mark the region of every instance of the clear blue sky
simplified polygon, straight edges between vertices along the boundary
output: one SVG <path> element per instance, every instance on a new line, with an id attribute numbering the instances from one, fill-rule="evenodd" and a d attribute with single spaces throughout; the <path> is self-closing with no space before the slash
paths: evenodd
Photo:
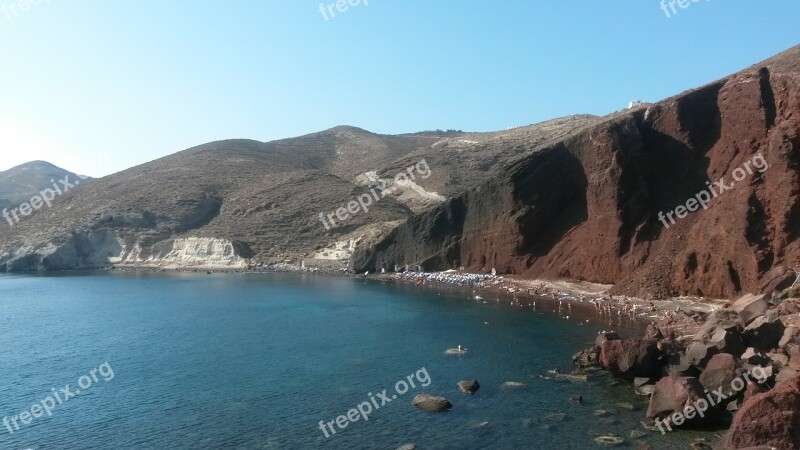
<path id="1" fill-rule="evenodd" d="M 605 114 L 623 107 L 632 99 L 656 101 L 727 75 L 800 43 L 800 1 L 702 0 L 668 19 L 656 0 L 510 0 L 370 0 L 326 20 L 319 10 L 320 0 L 45 0 L 23 12 L 18 1 L 0 0 L 0 49 L 0 170 L 34 159 L 44 159 L 81 174 L 101 176 L 209 141 L 232 138 L 269 140 L 300 135 L 346 123 L 380 133 L 402 133 L 443 127 L 486 132 L 576 113 Z"/>

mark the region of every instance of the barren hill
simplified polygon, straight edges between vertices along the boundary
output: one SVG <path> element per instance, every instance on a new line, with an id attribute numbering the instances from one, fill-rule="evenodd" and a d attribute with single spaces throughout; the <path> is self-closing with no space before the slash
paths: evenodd
<path id="1" fill-rule="evenodd" d="M 28 202 L 34 196 L 54 184 L 59 185 L 58 181 L 68 177 L 67 182 L 71 183 L 78 180 L 85 184 L 93 180 L 89 177 L 80 177 L 76 174 L 44 161 L 32 161 L 14 167 L 5 171 L 0 171 L 0 209 L 18 207 L 21 203 Z"/>
<path id="2" fill-rule="evenodd" d="M 199 266 L 242 266 L 288 258 L 312 257 L 327 248 L 345 251 L 320 258 L 346 259 L 356 244 L 376 239 L 405 219 L 489 178 L 493 169 L 536 146 L 538 142 L 557 139 L 598 119 L 592 116 L 575 116 L 504 132 L 479 134 L 432 132 L 393 136 L 377 135 L 354 127 L 340 127 L 296 138 L 265 143 L 247 140 L 234 140 L 208 143 L 97 180 L 86 188 L 60 196 L 51 208 L 39 210 L 12 228 L 0 229 L 0 263 L 5 270 L 52 270 L 105 267 L 111 264 L 166 267 Z M 373 202 L 368 212 L 360 212 L 328 229 L 319 219 L 320 213 L 330 214 L 382 182 L 392 194 Z M 404 187 L 393 182 L 396 174 L 422 162 L 426 164 L 430 172 Z"/>

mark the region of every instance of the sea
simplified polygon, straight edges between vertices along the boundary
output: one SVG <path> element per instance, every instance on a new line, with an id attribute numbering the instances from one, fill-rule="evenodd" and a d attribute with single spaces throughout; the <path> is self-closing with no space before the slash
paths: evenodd
<path id="1" fill-rule="evenodd" d="M 632 385 L 601 372 L 590 373 L 587 382 L 557 379 L 549 371 L 571 372 L 571 355 L 591 345 L 599 331 L 613 329 L 630 338 L 640 335 L 645 324 L 626 318 L 604 316 L 587 304 L 534 297 L 512 298 L 510 294 L 455 286 L 425 285 L 299 273 L 204 273 L 96 271 L 37 275 L 0 275 L 0 449 L 397 449 L 408 444 L 420 449 L 603 449 L 594 439 L 611 434 L 625 439 L 618 448 L 687 448 L 698 439 L 713 443 L 714 432 L 677 431 L 661 435 L 642 426 L 649 399 L 634 395 Z M 428 412 L 411 405 L 417 393 L 445 397 L 453 406 L 446 412 Z M 456 383 L 475 378 L 481 386 L 473 395 L 462 393 Z M 447 353 L 460 345 L 466 352 Z"/>

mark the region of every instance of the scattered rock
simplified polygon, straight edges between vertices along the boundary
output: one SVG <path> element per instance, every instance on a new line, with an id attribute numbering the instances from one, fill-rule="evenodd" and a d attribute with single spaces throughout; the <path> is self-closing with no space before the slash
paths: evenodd
<path id="1" fill-rule="evenodd" d="M 692 342 L 686 350 L 685 356 L 689 364 L 702 368 L 704 367 L 711 357 L 719 352 L 719 350 L 714 344 L 707 344 L 700 342 Z"/>
<path id="2" fill-rule="evenodd" d="M 767 366 L 770 362 L 769 358 L 762 352 L 758 351 L 750 346 L 739 358 L 744 362 L 753 365 Z"/>
<path id="3" fill-rule="evenodd" d="M 782 353 L 775 352 L 771 352 L 766 354 L 767 358 L 768 358 L 776 365 L 778 369 L 788 365 L 789 358 L 786 354 Z"/>
<path id="4" fill-rule="evenodd" d="M 611 435 L 598 436 L 600 437 L 595 438 L 595 442 L 601 445 L 608 446 L 616 446 L 620 445 L 625 442 L 622 437 Z"/>
<path id="5" fill-rule="evenodd" d="M 694 336 L 694 340 L 707 341 L 716 332 L 720 329 L 728 331 L 736 331 L 744 327 L 739 315 L 735 310 L 728 308 L 721 308 L 713 311 L 709 314 L 705 322 Z"/>
<path id="6" fill-rule="evenodd" d="M 450 348 L 452 349 L 448 349 L 444 352 L 446 356 L 447 355 L 461 355 L 466 354 L 467 350 L 468 349 L 461 348 L 463 349 L 455 348 Z"/>
<path id="7" fill-rule="evenodd" d="M 656 378 L 638 377 L 634 379 L 634 390 L 635 394 L 643 396 L 650 396 L 654 389 L 654 385 L 657 380 Z"/>
<path id="8" fill-rule="evenodd" d="M 752 321 L 766 312 L 768 308 L 768 305 L 763 294 L 760 295 L 746 294 L 734 302 L 732 309 L 738 313 L 740 318 L 745 325 L 747 325 Z"/>
<path id="9" fill-rule="evenodd" d="M 778 346 L 782 348 L 791 343 L 796 344 L 800 343 L 800 328 L 792 325 L 785 328 L 783 335 L 778 344 Z"/>
<path id="10" fill-rule="evenodd" d="M 787 299 L 782 301 L 780 305 L 776 308 L 776 312 L 781 316 L 785 318 L 789 318 L 793 317 L 795 319 L 789 319 L 795 321 L 799 319 L 798 315 L 800 312 L 800 300 L 796 299 Z M 784 322 L 787 326 L 790 324 Z"/>
<path id="11" fill-rule="evenodd" d="M 677 412 L 683 412 L 685 407 L 692 406 L 695 401 L 705 397 L 702 384 L 695 378 L 689 377 L 665 377 L 657 382 L 649 403 L 646 417 L 649 423 L 653 423 L 657 419 L 663 419 Z M 715 412 L 711 406 L 702 418 L 697 415 L 691 418 L 687 417 L 683 425 L 700 425 L 712 423 L 716 416 Z M 670 426 L 677 426 L 673 421 Z"/>
<path id="12" fill-rule="evenodd" d="M 430 412 L 440 412 L 448 410 L 452 408 L 452 404 L 444 397 L 432 396 L 428 394 L 417 394 L 412 401 L 412 405 L 423 410 Z"/>
<path id="13" fill-rule="evenodd" d="M 775 379 L 775 384 L 783 383 L 782 382 L 795 377 L 800 372 L 796 369 L 787 366 L 787 367 L 782 368 L 778 374 Z"/>
<path id="14" fill-rule="evenodd" d="M 733 355 L 725 353 L 720 353 L 712 357 L 701 374 L 699 380 L 703 387 L 710 392 L 716 391 L 719 387 L 724 387 L 723 391 L 726 395 L 731 389 L 730 384 L 738 375 L 739 364 L 737 360 Z"/>
<path id="15" fill-rule="evenodd" d="M 632 430 L 629 435 L 631 439 L 637 439 L 642 438 L 648 435 L 649 434 L 641 430 Z"/>
<path id="16" fill-rule="evenodd" d="M 741 354 L 746 348 L 740 333 L 736 330 L 728 330 L 722 327 L 717 327 L 709 337 L 704 342 L 716 348 L 718 353 L 722 353 Z"/>
<path id="17" fill-rule="evenodd" d="M 604 341 L 601 346 L 600 360 L 601 366 L 618 377 L 632 379 L 636 377 L 650 377 L 657 376 L 660 370 L 659 356 L 660 352 L 657 347 L 656 341 L 638 340 L 615 340 L 611 341 Z"/>
<path id="18" fill-rule="evenodd" d="M 645 332 L 644 339 L 647 340 L 660 340 L 664 338 L 663 335 L 656 325 L 648 324 Z"/>
<path id="19" fill-rule="evenodd" d="M 615 405 L 621 409 L 629 411 L 634 411 L 638 408 L 632 404 L 627 402 L 620 402 Z"/>
<path id="20" fill-rule="evenodd" d="M 790 344 L 786 346 L 786 352 L 789 357 L 789 361 L 788 366 L 794 369 L 800 369 L 800 345 Z"/>
<path id="21" fill-rule="evenodd" d="M 460 390 L 464 393 L 469 394 L 473 394 L 479 389 L 480 385 L 476 379 L 472 379 L 470 380 L 463 380 L 458 382 L 458 386 Z"/>
<path id="22" fill-rule="evenodd" d="M 682 377 L 695 377 L 699 375 L 700 371 L 682 351 L 680 353 L 673 355 L 669 358 L 667 367 L 665 369 L 667 376 Z"/>
<path id="23" fill-rule="evenodd" d="M 598 334 L 595 340 L 595 345 L 599 347 L 602 343 L 608 340 L 619 340 L 620 336 L 614 330 L 609 332 L 602 332 Z"/>
<path id="24" fill-rule="evenodd" d="M 682 312 L 679 313 L 662 318 L 657 324 L 656 326 L 661 333 L 665 338 L 674 339 L 681 338 L 687 336 L 694 336 L 699 332 L 701 325 L 696 319 Z"/>
<path id="25" fill-rule="evenodd" d="M 600 346 L 589 348 L 581 351 L 577 353 L 572 357 L 572 361 L 575 366 L 582 369 L 600 366 Z"/>
<path id="26" fill-rule="evenodd" d="M 790 287 L 791 287 L 798 275 L 792 270 L 782 266 L 776 266 L 765 274 L 762 278 L 762 282 L 759 291 L 764 293 L 771 294 L 774 292 L 781 292 Z"/>
<path id="27" fill-rule="evenodd" d="M 694 450 L 710 450 L 714 448 L 703 439 L 701 438 L 700 438 L 695 440 L 691 445 L 690 443 L 690 448 Z"/>
<path id="28" fill-rule="evenodd" d="M 742 334 L 746 344 L 758 350 L 767 351 L 777 347 L 784 334 L 785 328 L 784 324 L 777 318 L 771 319 L 763 316 L 755 319 L 747 326 Z"/>

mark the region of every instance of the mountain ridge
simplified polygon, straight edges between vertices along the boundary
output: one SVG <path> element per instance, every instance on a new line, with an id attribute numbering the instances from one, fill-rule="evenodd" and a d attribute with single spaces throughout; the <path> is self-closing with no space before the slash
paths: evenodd
<path id="1" fill-rule="evenodd" d="M 360 271 L 379 271 L 409 264 L 432 270 L 458 267 L 531 277 L 564 277 L 613 284 L 618 293 L 661 297 L 679 294 L 728 297 L 747 290 L 757 291 L 769 272 L 800 265 L 797 237 L 800 226 L 800 184 L 796 166 L 800 107 L 800 47 L 795 47 L 734 74 L 655 103 L 640 105 L 604 116 L 574 115 L 512 129 L 486 133 L 429 131 L 383 136 L 353 126 L 339 126 L 302 136 L 267 142 L 239 139 L 206 143 L 105 177 L 78 192 L 69 193 L 43 217 L 40 212 L 13 230 L 0 231 L 0 267 L 6 270 L 52 270 L 119 266 L 191 267 L 206 257 L 219 265 L 246 266 L 286 260 Z M 672 211 L 711 181 L 727 174 L 761 151 L 772 168 L 741 188 L 720 198 L 714 208 L 692 215 L 667 229 L 658 224 L 658 213 Z M 355 199 L 367 195 L 379 185 L 392 194 L 370 200 L 369 211 L 346 211 Z M 396 174 L 427 165 L 431 173 L 409 185 L 395 182 Z M 339 226 L 330 230 L 318 217 L 344 211 Z"/>

